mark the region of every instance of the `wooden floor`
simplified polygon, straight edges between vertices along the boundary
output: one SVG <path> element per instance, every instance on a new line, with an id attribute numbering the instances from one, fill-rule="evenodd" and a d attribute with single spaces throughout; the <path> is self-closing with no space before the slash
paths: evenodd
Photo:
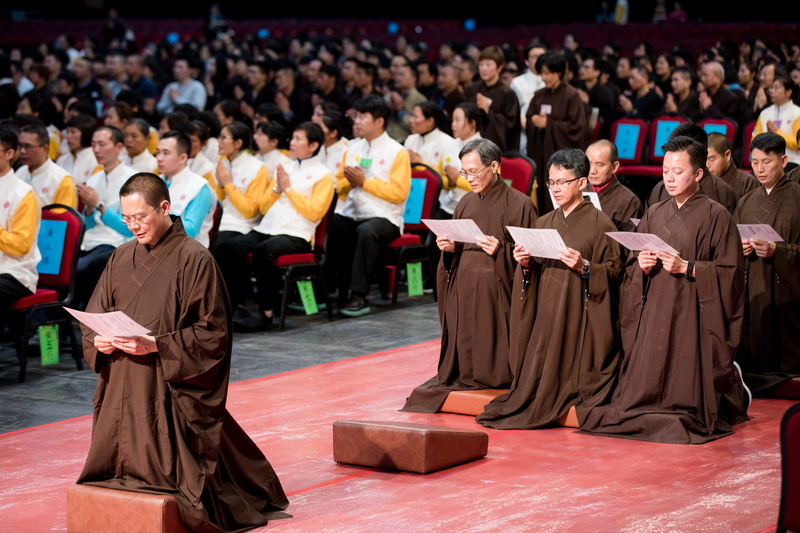
<path id="1" fill-rule="evenodd" d="M 778 515 L 780 482 L 779 418 L 793 402 L 786 400 L 754 400 L 749 421 L 737 427 L 734 435 L 700 446 L 668 445 L 584 435 L 566 428 L 526 431 L 497 431 L 477 425 L 472 417 L 452 414 L 423 414 L 399 412 L 409 391 L 435 373 L 439 342 L 434 341 L 237 383 L 230 386 L 229 409 L 264 452 L 277 471 L 290 500 L 291 519 L 275 521 L 255 531 L 304 532 L 448 532 L 464 531 L 518 532 L 771 532 Z M 90 443 L 91 418 L 83 417 L 0 435 L 0 531 L 16 532 L 66 531 L 65 491 L 79 474 Z M 482 430 L 489 434 L 489 454 L 483 459 L 426 475 L 392 472 L 336 464 L 332 459 L 332 423 L 340 419 L 405 421 Z"/>

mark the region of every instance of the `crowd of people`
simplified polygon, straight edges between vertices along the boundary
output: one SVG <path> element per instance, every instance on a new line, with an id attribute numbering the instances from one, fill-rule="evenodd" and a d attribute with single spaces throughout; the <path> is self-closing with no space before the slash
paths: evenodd
<path id="1" fill-rule="evenodd" d="M 227 32 L 211 32 L 207 41 L 138 46 L 123 32 L 108 32 L 103 41 L 78 50 L 67 36 L 34 50 L 11 46 L 0 54 L 0 314 L 37 287 L 37 235 L 43 206 L 57 204 L 75 209 L 86 220 L 73 307 L 94 312 L 121 308 L 164 330 L 129 341 L 86 334 L 87 360 L 99 374 L 98 388 L 112 402 L 122 399 L 110 376 L 141 373 L 139 366 L 119 362 L 155 352 L 165 361 L 136 378 L 149 385 L 162 379 L 190 395 L 206 389 L 210 396 L 186 401 L 221 446 L 241 428 L 213 402 L 225 396 L 228 365 L 204 350 L 230 342 L 230 332 L 268 331 L 272 326 L 280 296 L 279 256 L 312 252 L 318 224 L 329 214 L 327 276 L 341 318 L 366 316 L 384 248 L 402 234 L 413 164 L 422 163 L 440 172 L 442 188 L 434 218 L 474 221 L 483 233 L 473 244 L 437 235 L 434 250 L 443 345 L 436 375 L 412 391 L 402 410 L 436 412 L 453 390 L 508 389 L 488 404 L 476 420 L 489 427 L 529 429 L 570 424 L 587 433 L 673 443 L 702 443 L 728 435 L 745 419 L 752 396 L 798 397 L 793 379 L 800 377 L 798 250 L 800 244 L 799 43 L 721 42 L 696 54 L 679 46 L 656 55 L 645 42 L 627 57 L 611 42 L 601 50 L 585 49 L 573 34 L 556 46 L 534 37 L 522 52 L 498 44 L 449 43 L 435 53 L 401 36 L 393 47 L 344 39 L 235 42 Z M 643 196 L 627 188 L 611 130 L 617 118 L 634 117 L 650 121 L 664 113 L 683 117 L 664 145 L 663 179 Z M 555 230 L 566 245 L 553 257 L 537 257 L 512 239 L 508 227 Z M 503 180 L 502 156 L 521 152 L 536 164 L 530 197 Z M 255 525 L 280 514 L 287 502 L 268 462 L 259 463 L 272 485 L 263 511 L 249 518 Z M 666 248 L 627 249 L 608 235 L 616 231 L 659 236 Z M 93 446 L 81 480 L 109 484 L 105 453 Z M 209 514 L 190 497 L 178 501 L 186 522 L 207 525 Z M 702 128 L 703 118 L 728 118 L 738 127 L 733 138 Z M 766 225 L 781 238 L 743 237 L 740 228 Z M 146 486 L 172 483 L 170 472 L 141 474 Z M 231 448 L 221 459 L 247 477 L 240 458 Z M 201 493 L 189 477 L 177 481 L 182 495 Z M 164 306 L 146 305 L 141 286 L 165 300 Z M 116 421 L 97 413 L 99 431 L 114 432 Z M 752 171 L 736 168 L 748 146 Z M 240 523 L 232 516 L 209 518 L 232 528 Z M 155 386 L 143 398 L 161 398 L 165 391 Z M 137 454 L 120 449 L 118 461 L 128 462 Z M 114 416 L 138 416 L 127 406 Z"/>

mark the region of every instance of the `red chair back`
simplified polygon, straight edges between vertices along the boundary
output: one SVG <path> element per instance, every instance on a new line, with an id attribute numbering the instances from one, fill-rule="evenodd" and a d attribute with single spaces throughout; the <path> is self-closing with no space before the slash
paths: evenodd
<path id="1" fill-rule="evenodd" d="M 510 181 L 511 187 L 521 192 L 527 196 L 530 196 L 535 178 L 536 167 L 536 163 L 526 155 L 515 151 L 506 151 L 502 156 L 499 172 L 502 178 Z"/>
<path id="2" fill-rule="evenodd" d="M 62 289 L 74 287 L 79 253 L 85 230 L 85 218 L 73 208 L 62 204 L 51 204 L 42 208 L 42 220 L 61 221 L 66 222 L 66 227 L 60 264 L 56 273 L 39 272 L 38 286 L 53 289 Z M 51 246 L 41 232 L 52 230 L 45 223 L 40 228 L 39 246 L 43 258 L 50 256 L 50 250 L 44 250 L 41 246 Z"/>
<path id="3" fill-rule="evenodd" d="M 734 121 L 724 118 L 708 118 L 700 121 L 699 125 L 708 133 L 716 132 L 721 133 L 728 137 L 731 144 L 734 145 L 738 126 Z"/>
<path id="4" fill-rule="evenodd" d="M 741 169 L 752 169 L 752 158 L 750 148 L 750 144 L 752 140 L 753 134 L 757 124 L 757 121 L 753 121 L 746 125 L 743 132 L 742 143 L 743 150 L 742 151 Z"/>
<path id="5" fill-rule="evenodd" d="M 779 533 L 789 531 L 800 531 L 800 484 L 800 402 L 788 409 L 782 419 L 780 434 L 782 480 L 781 497 L 777 531 Z"/>
<path id="6" fill-rule="evenodd" d="M 440 174 L 431 167 L 422 163 L 413 163 L 411 175 L 412 179 L 419 179 L 424 180 L 426 184 L 422 204 L 421 219 L 431 218 L 432 214 L 438 206 L 438 201 L 442 186 L 442 179 Z M 413 220 L 409 221 L 407 219 L 404 223 L 404 231 L 417 232 L 425 232 L 429 229 L 420 221 Z"/>
<path id="7" fill-rule="evenodd" d="M 620 165 L 639 165 L 644 163 L 644 150 L 648 137 L 648 124 L 644 119 L 623 117 L 618 119 L 612 124 L 611 131 L 611 139 L 617 147 Z"/>
<path id="8" fill-rule="evenodd" d="M 332 200 L 327 211 L 320 221 L 316 228 L 314 238 L 314 247 L 315 255 L 319 260 L 325 249 L 328 230 L 329 225 L 334 213 L 338 198 L 335 190 L 334 192 Z"/>
<path id="9" fill-rule="evenodd" d="M 687 119 L 677 114 L 667 114 L 656 117 L 650 122 L 649 129 L 649 150 L 648 152 L 649 164 L 662 164 L 664 157 L 663 146 L 668 140 L 669 136 L 676 127 L 681 124 L 687 122 Z"/>

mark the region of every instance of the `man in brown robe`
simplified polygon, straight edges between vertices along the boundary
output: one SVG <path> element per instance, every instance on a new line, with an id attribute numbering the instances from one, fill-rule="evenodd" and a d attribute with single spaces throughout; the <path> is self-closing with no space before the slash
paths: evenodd
<path id="1" fill-rule="evenodd" d="M 546 86 L 535 93 L 528 108 L 526 116 L 527 154 L 536 164 L 536 174 L 538 186 L 537 206 L 540 213 L 544 214 L 554 209 L 545 184 L 547 177 L 547 163 L 552 154 L 561 149 L 568 148 L 584 149 L 587 130 L 587 118 L 583 102 L 578 91 L 565 80 L 566 60 L 563 55 L 555 52 L 549 52 L 539 57 L 536 67 Z"/>
<path id="2" fill-rule="evenodd" d="M 481 136 L 494 142 L 502 152 L 519 150 L 521 127 L 519 104 L 516 93 L 500 80 L 500 74 L 505 64 L 505 56 L 500 48 L 496 46 L 490 46 L 481 51 L 478 63 L 479 74 L 481 79 L 465 87 L 465 101 L 476 103 L 486 114 L 488 119 L 481 129 Z"/>
<path id="3" fill-rule="evenodd" d="M 620 183 L 616 176 L 616 172 L 619 167 L 618 152 L 615 144 L 608 140 L 602 139 L 590 145 L 585 151 L 590 164 L 590 171 L 588 175 L 588 183 L 584 191 L 597 193 L 602 211 L 611 219 L 618 231 L 635 231 L 635 225 L 631 218 L 640 219 L 643 212 L 641 201 L 630 189 Z"/>
<path id="4" fill-rule="evenodd" d="M 616 231 L 613 221 L 582 195 L 590 168 L 586 155 L 580 149 L 565 149 L 556 152 L 550 159 L 548 184 L 559 208 L 537 219 L 534 228 L 556 229 L 568 247 L 559 252 L 559 259 L 539 258 L 532 260 L 528 252 L 517 245 L 514 256 L 518 264 L 512 296 L 516 304 L 512 308 L 511 320 L 526 336 L 513 342 L 511 358 L 514 378 L 510 391 L 494 399 L 476 419 L 482 425 L 498 429 L 533 429 L 553 424 L 575 406 L 579 425 L 593 407 L 609 400 L 615 384 L 620 356 L 617 320 L 619 278 L 623 264 L 619 244 L 604 233 Z M 534 290 L 526 290 L 526 285 L 532 286 Z M 523 325 L 532 323 L 532 329 Z"/>
<path id="5" fill-rule="evenodd" d="M 741 335 L 744 306 L 744 261 L 738 232 L 731 215 L 718 203 L 711 200 L 699 187 L 707 153 L 706 146 L 687 137 L 676 137 L 665 144 L 664 179 L 670 198 L 649 208 L 637 228 L 637 233 L 654 233 L 680 254 L 646 250 L 631 253 L 627 262 L 626 276 L 621 293 L 620 326 L 624 356 L 617 385 L 610 403 L 592 409 L 580 429 L 593 434 L 669 443 L 699 444 L 731 434 L 733 424 L 746 420 L 747 395 L 734 359 Z"/>
<path id="6" fill-rule="evenodd" d="M 98 374 L 94 403 L 94 413 L 91 448 L 77 483 L 138 492 L 165 493 L 175 496 L 183 521 L 194 531 L 205 533 L 241 531 L 265 524 L 268 519 L 289 516 L 281 512 L 289 504 L 273 467 L 225 408 L 231 357 L 231 311 L 227 291 L 220 271 L 208 250 L 186 233 L 179 217 L 170 216 L 169 190 L 158 176 L 146 172 L 133 175 L 119 191 L 123 219 L 137 239 L 119 246 L 112 255 L 85 311 L 96 313 L 122 311 L 152 333 L 136 337 L 103 337 L 83 327 L 84 358 Z"/>
<path id="7" fill-rule="evenodd" d="M 703 168 L 703 175 L 699 183 L 700 189 L 704 191 L 709 198 L 723 205 L 732 214 L 736 208 L 738 199 L 731 186 L 718 177 L 709 172 L 704 163 Z M 670 134 L 669 139 L 673 139 L 679 136 L 687 136 L 707 147 L 707 134 L 703 128 L 697 124 L 690 122 L 686 122 L 677 126 Z M 661 180 L 653 187 L 646 201 L 646 209 L 671 197 Z"/>
<path id="8" fill-rule="evenodd" d="M 437 375 L 413 390 L 402 411 L 435 412 L 439 410 L 450 391 L 509 388 L 512 378 L 509 362 L 509 313 L 511 304 L 513 275 L 516 265 L 513 255 L 513 243 L 506 226 L 532 227 L 536 217 L 536 211 L 530 198 L 508 186 L 497 172 L 501 159 L 501 151 L 497 145 L 486 139 L 477 139 L 467 143 L 460 152 L 461 173 L 468 181 L 473 191 L 462 198 L 454 212 L 453 219 L 472 219 L 485 235 L 477 244 L 454 242 L 443 236 L 437 236 L 437 244 L 442 252 L 438 270 L 438 301 L 442 331 L 441 349 Z"/>
<path id="9" fill-rule="evenodd" d="M 727 136 L 717 132 L 708 133 L 708 146 L 707 167 L 710 172 L 730 185 L 736 195 L 737 201 L 749 192 L 759 187 L 760 183 L 753 174 L 738 169 L 732 159 L 732 149 L 730 141 Z"/>
<path id="10" fill-rule="evenodd" d="M 770 224 L 784 240 L 780 242 L 756 240 L 742 240 L 746 269 L 746 320 L 743 341 L 737 359 L 743 370 L 745 381 L 755 396 L 783 395 L 780 389 L 781 385 L 800 375 L 800 185 L 787 179 L 783 172 L 787 161 L 785 140 L 776 133 L 761 133 L 752 140 L 751 149 L 754 173 L 762 186 L 742 198 L 734 215 L 737 224 Z"/>

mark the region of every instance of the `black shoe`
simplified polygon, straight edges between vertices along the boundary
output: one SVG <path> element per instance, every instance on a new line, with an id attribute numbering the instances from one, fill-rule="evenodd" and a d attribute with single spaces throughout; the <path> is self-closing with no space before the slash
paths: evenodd
<path id="1" fill-rule="evenodd" d="M 271 329 L 273 325 L 273 317 L 268 317 L 262 313 L 260 311 L 257 316 L 252 316 L 239 320 L 233 320 L 233 330 L 236 332 L 240 332 L 247 333 L 252 332 L 267 331 Z"/>
<path id="2" fill-rule="evenodd" d="M 246 308 L 241 306 L 236 306 L 233 313 L 233 320 L 243 320 L 247 319 L 252 318 L 252 315 L 248 312 Z"/>
<path id="3" fill-rule="evenodd" d="M 368 301 L 364 296 L 352 296 L 348 304 L 339 310 L 340 314 L 347 317 L 359 317 L 370 313 Z"/>

